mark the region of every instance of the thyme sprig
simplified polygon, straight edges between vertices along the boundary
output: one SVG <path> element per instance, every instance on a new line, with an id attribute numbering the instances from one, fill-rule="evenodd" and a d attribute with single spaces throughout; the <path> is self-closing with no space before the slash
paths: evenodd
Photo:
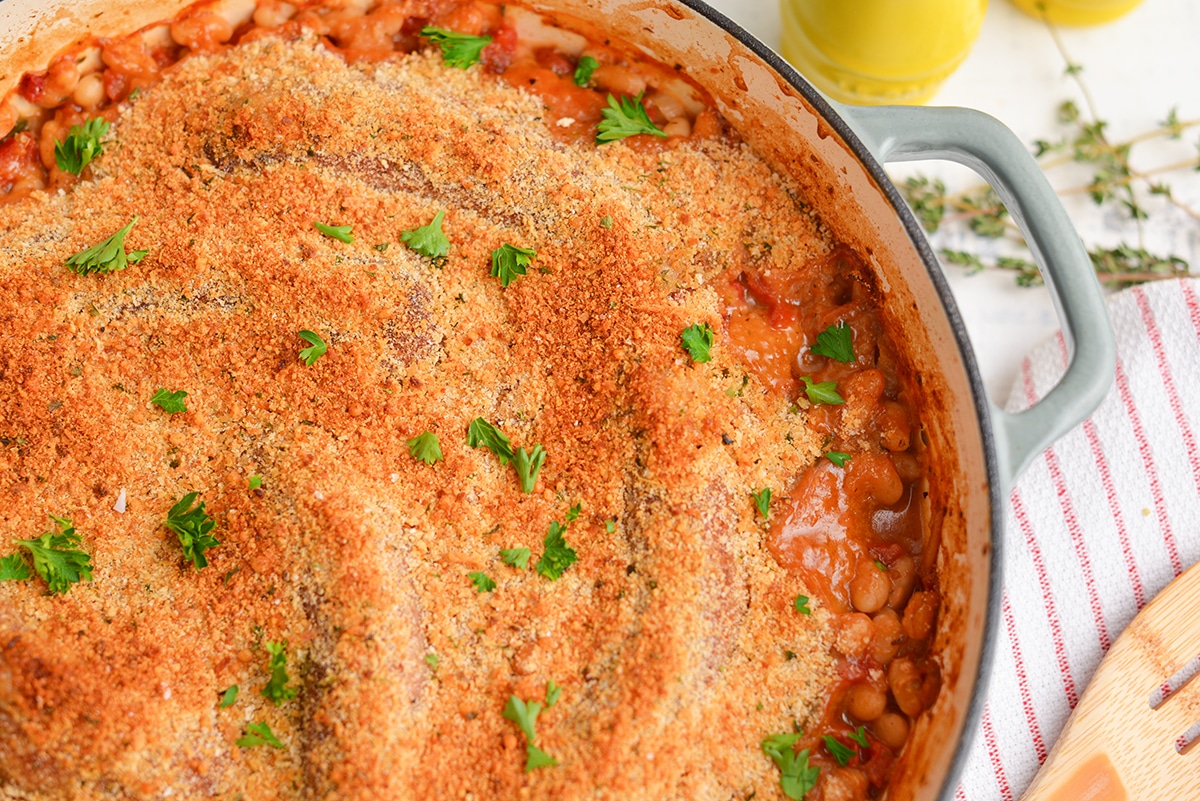
<path id="1" fill-rule="evenodd" d="M 1180 200 L 1164 177 L 1189 171 L 1200 171 L 1200 141 L 1196 142 L 1195 155 L 1146 169 L 1133 166 L 1131 158 L 1134 147 L 1153 140 L 1181 139 L 1200 127 L 1200 119 L 1181 119 L 1174 108 L 1152 129 L 1122 141 L 1113 142 L 1083 75 L 1084 67 L 1072 59 L 1053 25 L 1046 24 L 1065 64 L 1065 73 L 1075 82 L 1083 98 L 1083 108 L 1070 99 L 1058 105 L 1058 123 L 1064 128 L 1056 138 L 1034 140 L 1032 148 L 1041 168 L 1047 172 L 1070 165 L 1087 170 L 1086 181 L 1057 191 L 1062 196 L 1087 195 L 1098 208 L 1114 210 L 1133 225 L 1134 243 L 1121 242 L 1114 247 L 1091 246 L 1087 249 L 1101 283 L 1115 288 L 1189 274 L 1188 262 L 1177 255 L 1152 253 L 1146 246 L 1144 226 L 1156 202 L 1165 202 L 1200 224 L 1200 211 Z M 967 251 L 944 249 L 939 253 L 945 262 L 966 268 L 969 274 L 993 268 L 1013 272 L 1019 286 L 1040 286 L 1042 280 L 1015 223 L 995 192 L 984 184 L 949 194 L 941 181 L 919 174 L 906 179 L 900 189 L 920 223 L 931 235 L 946 225 L 964 225 L 974 234 L 985 239 L 1002 239 L 1019 247 L 1019 254 L 988 259 Z"/>

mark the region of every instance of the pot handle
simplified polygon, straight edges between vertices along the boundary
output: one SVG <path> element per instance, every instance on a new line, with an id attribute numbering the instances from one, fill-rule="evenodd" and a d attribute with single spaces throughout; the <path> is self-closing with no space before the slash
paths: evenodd
<path id="1" fill-rule="evenodd" d="M 1067 346 L 1069 364 L 1061 380 L 1045 397 L 1027 410 L 1016 414 L 1007 412 L 988 400 L 995 437 L 1000 481 L 1006 491 L 1035 456 L 1090 415 L 1102 401 L 1113 381 L 1116 357 L 1115 342 L 1104 298 L 1090 259 L 1061 202 L 1032 156 L 1013 132 L 990 115 L 969 109 L 890 106 L 880 107 L 850 107 L 834 103 L 836 109 L 880 162 L 943 159 L 966 165 L 985 179 L 1001 198 L 1025 238 L 1054 301 Z"/>

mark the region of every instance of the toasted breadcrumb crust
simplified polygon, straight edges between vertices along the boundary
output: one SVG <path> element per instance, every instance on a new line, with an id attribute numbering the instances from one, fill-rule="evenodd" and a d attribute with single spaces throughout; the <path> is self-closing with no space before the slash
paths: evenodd
<path id="1" fill-rule="evenodd" d="M 771 559 L 751 492 L 785 487 L 822 447 L 783 397 L 746 375 L 723 342 L 722 308 L 711 281 L 752 258 L 797 271 L 830 251 L 829 238 L 786 183 L 741 145 L 711 139 L 648 155 L 623 144 L 576 148 L 552 137 L 540 101 L 478 72 L 447 69 L 429 53 L 373 65 L 348 65 L 313 41 L 264 38 L 214 56 L 189 57 L 123 110 L 93 180 L 0 209 L 0 534 L 26 539 L 49 527 L 48 512 L 74 519 L 96 574 L 63 596 L 47 596 L 40 581 L 0 582 L 0 796 L 16 798 L 717 799 L 778 796 L 779 772 L 757 745 L 765 735 L 813 723 L 837 680 L 828 613 L 796 614 L 791 601 L 806 588 Z M 532 494 L 521 493 L 515 470 L 465 441 L 468 422 L 483 416 L 527 449 L 540 443 L 549 455 Z M 196 490 L 217 522 L 209 568 L 196 572 L 163 522 L 173 502 Z M 63 261 L 139 216 L 126 245 L 150 254 L 121 273 L 79 277 Z M 550 679 L 562 686 L 561 700 L 537 718 L 537 744 L 560 764 L 525 773 L 524 736 L 501 713 L 509 696 L 541 700 Z M 548 527 L 578 502 L 583 510 L 564 535 L 580 559 L 554 583 L 532 571 Z M 401 245 L 399 235 L 443 211 L 451 254 L 437 265 Z M 285 640 L 295 698 L 276 707 L 260 695 L 270 675 L 264 642 Z M 538 251 L 527 274 L 505 289 L 489 273 L 490 251 L 506 242 Z M 711 363 L 694 365 L 680 345 L 681 330 L 706 321 L 718 332 Z M 428 429 L 438 435 L 446 459 L 430 466 L 411 457 L 404 443 Z M 266 722 L 287 748 L 235 746 L 251 722 Z M 169 415 L 148 402 L 158 388 L 187 390 L 188 413 Z M 310 367 L 298 360 L 301 328 L 321 334 L 329 351 Z M 531 570 L 502 565 L 500 549 L 530 547 Z M 353 225 L 352 245 L 322 236 L 312 224 Z M 469 572 L 484 571 L 498 587 L 478 593 Z M 238 702 L 220 710 L 221 692 L 239 684 Z M 128 510 L 112 510 L 123 489 Z"/>

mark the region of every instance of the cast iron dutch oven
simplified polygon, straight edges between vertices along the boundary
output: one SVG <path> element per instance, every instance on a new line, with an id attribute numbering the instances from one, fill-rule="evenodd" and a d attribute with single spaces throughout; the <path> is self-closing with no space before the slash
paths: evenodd
<path id="1" fill-rule="evenodd" d="M 950 799 L 981 711 L 987 666 L 992 662 L 999 614 L 999 567 L 1004 499 L 1015 477 L 1041 450 L 1084 419 L 1100 403 L 1113 378 L 1115 348 L 1104 301 L 1089 259 L 1062 206 L 1023 144 L 996 119 L 964 108 L 848 107 L 828 101 L 775 53 L 700 0 L 559 0 L 527 3 L 534 8 L 584 20 L 640 46 L 653 57 L 680 68 L 712 94 L 719 109 L 760 156 L 805 187 L 806 199 L 845 243 L 854 248 L 876 271 L 887 317 L 906 345 L 908 359 L 922 381 L 924 431 L 931 457 L 932 491 L 927 514 L 941 519 L 940 588 L 944 597 L 935 644 L 942 665 L 943 689 L 933 708 L 916 723 L 887 795 L 892 801 Z M 881 166 L 884 161 L 947 159 L 970 166 L 993 186 L 1028 240 L 1059 311 L 1070 358 L 1066 373 L 1055 389 L 1029 410 L 1015 415 L 1001 410 L 987 399 L 960 315 L 923 232 Z M 178 0 L 3 0 L 0 4 L 0 92 L 6 92 L 23 70 L 43 68 L 53 55 L 86 30 L 99 35 L 119 35 L 170 16 L 189 3 Z"/>

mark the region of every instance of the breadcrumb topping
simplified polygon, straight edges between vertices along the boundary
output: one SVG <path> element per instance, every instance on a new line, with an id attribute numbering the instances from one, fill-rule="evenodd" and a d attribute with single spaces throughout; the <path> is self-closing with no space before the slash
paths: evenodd
<path id="1" fill-rule="evenodd" d="M 827 612 L 797 615 L 791 601 L 806 589 L 769 556 L 751 492 L 783 486 L 822 451 L 805 420 L 732 358 L 714 278 L 755 258 L 793 270 L 830 252 L 830 240 L 787 183 L 738 143 L 709 139 L 650 155 L 622 143 L 582 148 L 555 139 L 535 97 L 427 54 L 350 66 L 312 41 L 265 38 L 215 55 L 189 57 L 124 108 L 91 181 L 0 208 L 0 531 L 8 538 L 36 537 L 52 514 L 72 518 L 92 559 L 95 580 L 50 597 L 37 580 L 0 582 L 0 795 L 23 798 L 390 798 L 719 799 L 776 796 L 779 772 L 757 746 L 766 734 L 812 723 L 837 681 Z M 467 424 L 482 416 L 524 448 L 543 445 L 547 459 L 531 494 L 489 450 L 466 446 Z M 163 521 L 174 502 L 195 490 L 216 522 L 208 568 L 196 571 Z M 63 263 L 138 215 L 126 244 L 149 255 L 117 274 L 75 276 Z M 522 732 L 501 714 L 510 695 L 540 701 L 552 679 L 563 696 L 537 718 L 537 745 L 560 764 L 525 773 Z M 564 536 L 579 558 L 556 582 L 534 572 L 549 525 L 582 506 Z M 426 224 L 442 210 L 451 253 L 435 263 L 402 245 L 399 233 Z M 296 699 L 274 705 L 260 694 L 270 675 L 265 642 L 285 642 Z M 527 274 L 505 288 L 489 274 L 490 252 L 504 243 L 537 250 Z M 679 344 L 683 328 L 705 321 L 717 332 L 712 362 L 694 365 Z M 438 435 L 445 460 L 429 465 L 409 455 L 406 442 L 427 430 Z M 188 411 L 171 415 L 148 402 L 157 389 L 186 390 Z M 286 748 L 234 744 L 256 722 L 265 722 Z M 310 366 L 299 360 L 302 328 L 321 335 L 329 351 Z M 502 564 L 500 549 L 531 548 L 530 570 Z M 353 244 L 324 237 L 312 224 L 352 225 Z M 467 574 L 481 570 L 497 587 L 481 593 Z M 223 691 L 237 683 L 237 702 L 219 709 Z"/>

